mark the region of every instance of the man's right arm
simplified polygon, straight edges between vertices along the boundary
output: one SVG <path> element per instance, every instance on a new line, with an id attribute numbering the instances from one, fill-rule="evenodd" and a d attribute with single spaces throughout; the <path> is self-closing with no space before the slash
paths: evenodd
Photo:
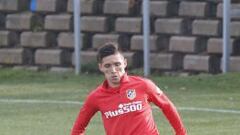
<path id="1" fill-rule="evenodd" d="M 87 126 L 89 122 L 93 116 L 97 111 L 97 108 L 92 104 L 93 100 L 92 102 L 89 97 L 88 97 L 84 104 L 80 110 L 80 111 L 74 124 L 71 132 L 71 135 L 84 135 L 85 129 Z"/>

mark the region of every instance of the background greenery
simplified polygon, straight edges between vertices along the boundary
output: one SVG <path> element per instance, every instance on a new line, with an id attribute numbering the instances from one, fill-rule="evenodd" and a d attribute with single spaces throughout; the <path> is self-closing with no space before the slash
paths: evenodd
<path id="1" fill-rule="evenodd" d="M 80 76 L 76 76 L 71 73 L 61 73 L 37 72 L 18 70 L 0 69 L 0 133 L 2 135 L 69 135 L 73 123 L 81 106 L 80 104 L 44 103 L 14 103 L 1 101 L 4 99 L 14 100 L 18 99 L 23 100 L 36 100 L 47 101 L 51 100 L 64 101 L 76 101 L 83 102 L 87 94 L 99 84 L 101 83 L 103 79 L 102 75 L 94 74 L 81 74 Z M 187 107 L 234 110 L 240 111 L 240 73 L 230 73 L 225 75 L 202 75 L 186 77 L 171 77 L 154 75 L 150 77 L 169 97 L 179 109 L 180 113 L 187 128 L 189 135 L 239 135 L 240 129 L 240 113 L 230 113 L 212 112 L 200 110 L 183 110 L 180 108 Z M 157 124 L 162 135 L 169 135 L 173 134 L 172 130 L 168 123 L 162 114 L 158 109 L 154 109 L 154 116 Z M 87 129 L 86 135 L 104 135 L 103 125 L 102 124 L 100 114 L 97 114 L 92 120 Z"/>

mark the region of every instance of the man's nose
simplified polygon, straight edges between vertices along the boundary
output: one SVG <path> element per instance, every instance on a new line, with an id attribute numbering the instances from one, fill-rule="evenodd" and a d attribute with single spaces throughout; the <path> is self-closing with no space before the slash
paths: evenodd
<path id="1" fill-rule="evenodd" d="M 115 66 L 111 66 L 110 70 L 111 70 L 112 73 L 115 73 L 117 71 Z"/>

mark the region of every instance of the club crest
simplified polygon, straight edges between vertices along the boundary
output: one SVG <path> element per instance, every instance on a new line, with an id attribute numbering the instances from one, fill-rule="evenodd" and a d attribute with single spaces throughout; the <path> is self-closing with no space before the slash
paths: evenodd
<path id="1" fill-rule="evenodd" d="M 136 93 L 135 89 L 129 89 L 126 91 L 126 95 L 128 99 L 132 100 L 136 97 Z"/>

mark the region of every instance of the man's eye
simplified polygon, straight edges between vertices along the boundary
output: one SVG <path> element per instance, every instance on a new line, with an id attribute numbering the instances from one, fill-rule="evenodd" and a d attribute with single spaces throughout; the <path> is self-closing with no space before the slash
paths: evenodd
<path id="1" fill-rule="evenodd" d="M 120 66 L 122 64 L 120 63 L 115 63 L 115 66 Z"/>
<path id="2" fill-rule="evenodd" d="M 105 68 L 109 68 L 110 66 L 110 64 L 108 64 L 104 65 Z"/>

